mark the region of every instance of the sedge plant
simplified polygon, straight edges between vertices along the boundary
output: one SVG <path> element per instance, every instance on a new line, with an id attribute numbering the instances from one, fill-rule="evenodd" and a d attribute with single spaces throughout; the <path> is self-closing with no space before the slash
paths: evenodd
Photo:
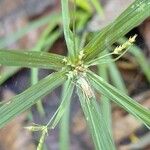
<path id="1" fill-rule="evenodd" d="M 131 114 L 148 127 L 150 127 L 150 111 L 125 94 L 123 91 L 117 89 L 111 85 L 103 78 L 95 72 L 91 70 L 92 66 L 101 65 L 106 65 L 119 59 L 134 43 L 137 35 L 134 35 L 125 41 L 111 52 L 107 54 L 105 51 L 108 45 L 110 46 L 131 30 L 138 25 L 148 17 L 150 16 L 150 4 L 149 0 L 137 0 L 130 5 L 117 19 L 94 36 L 85 47 L 80 47 L 78 44 L 75 31 L 75 23 L 72 31 L 70 27 L 71 22 L 69 14 L 69 5 L 68 0 L 61 0 L 62 10 L 63 30 L 68 52 L 68 56 L 63 56 L 38 50 L 21 52 L 15 50 L 11 51 L 3 49 L 0 50 L 0 64 L 6 66 L 17 66 L 31 68 L 37 68 L 52 69 L 56 71 L 36 83 L 20 94 L 16 96 L 6 103 L 1 105 L 0 110 L 0 128 L 4 127 L 8 122 L 21 113 L 25 111 L 42 99 L 47 94 L 59 86 L 63 84 L 63 91 L 60 105 L 48 123 L 44 125 L 38 125 L 34 124 L 25 128 L 34 132 L 40 132 L 41 134 L 37 148 L 37 150 L 42 150 L 45 139 L 49 132 L 56 127 L 60 120 L 63 126 L 64 121 L 68 122 L 68 116 L 72 95 L 74 90 L 77 90 L 82 109 L 84 113 L 89 129 L 96 150 L 105 150 L 116 149 L 113 140 L 110 128 L 112 128 L 108 124 L 107 117 L 109 116 L 103 114 L 105 109 L 100 106 L 99 98 L 97 93 L 102 94 L 106 101 L 110 100 L 117 104 Z M 69 149 L 67 145 L 68 140 L 60 142 L 60 149 Z M 64 136 L 66 129 L 62 130 L 60 136 Z M 68 130 L 69 127 L 65 128 Z"/>

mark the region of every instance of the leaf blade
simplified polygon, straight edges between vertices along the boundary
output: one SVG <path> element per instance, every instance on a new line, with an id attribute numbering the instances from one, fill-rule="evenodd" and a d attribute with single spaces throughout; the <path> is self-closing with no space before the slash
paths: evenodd
<path id="1" fill-rule="evenodd" d="M 12 119 L 19 114 L 24 111 L 31 107 L 32 105 L 36 103 L 39 99 L 40 98 L 44 96 L 49 92 L 53 90 L 54 88 L 58 87 L 58 85 L 62 84 L 62 83 L 66 78 L 64 70 L 63 72 L 60 72 L 54 73 L 48 76 L 40 81 L 36 84 L 26 90 L 22 93 L 18 95 L 11 99 L 9 103 L 6 104 L 0 108 L 0 128 L 2 127 Z"/>
<path id="2" fill-rule="evenodd" d="M 111 147 L 111 150 L 115 150 L 115 148 L 110 131 L 107 127 L 108 127 L 105 122 L 101 114 L 101 111 L 98 106 L 96 99 L 94 97 L 89 99 L 83 92 L 79 87 L 78 90 L 78 95 L 80 100 L 81 106 L 85 115 L 88 125 L 89 126 L 92 137 L 95 147 L 96 150 L 110 150 Z"/>
<path id="3" fill-rule="evenodd" d="M 61 0 L 62 12 L 63 25 L 65 40 L 67 45 L 68 53 L 72 60 L 74 60 L 74 58 L 76 54 L 74 47 L 74 43 L 72 39 L 73 34 L 71 30 L 70 29 L 70 17 L 69 13 L 70 15 L 69 10 L 69 0 Z"/>
<path id="4" fill-rule="evenodd" d="M 13 66 L 30 67 L 28 68 L 33 67 L 40 68 L 51 69 L 58 70 L 64 67 L 63 61 L 62 61 L 64 57 L 59 55 L 50 53 L 42 52 L 27 51 L 27 52 L 14 51 L 6 50 L 0 50 L 0 64 L 2 65 Z"/>
<path id="5" fill-rule="evenodd" d="M 94 87 L 104 95 L 110 99 L 114 102 L 118 104 L 119 106 L 123 108 L 134 116 L 139 119 L 146 125 L 150 127 L 150 111 L 135 101 L 131 98 L 126 95 L 109 84 L 104 80 L 102 78 L 95 74 L 90 71 L 89 72 L 88 77 L 90 78 L 92 82 Z"/>
<path id="6" fill-rule="evenodd" d="M 59 146 L 60 148 L 58 149 L 63 150 L 69 150 L 70 142 L 70 137 L 69 135 L 70 131 L 69 133 L 70 129 L 69 131 L 70 125 L 69 127 L 70 123 L 69 125 L 70 121 L 70 109 L 71 97 L 73 93 L 74 85 L 73 85 L 71 80 L 69 78 L 68 80 L 68 84 L 67 81 L 64 85 L 62 95 L 62 100 L 63 102 L 66 98 L 67 103 L 68 101 L 67 108 L 65 105 L 65 109 L 66 109 L 64 114 L 61 119 L 60 123 L 60 127 L 59 142 L 60 140 L 59 144 L 60 142 Z"/>
<path id="7" fill-rule="evenodd" d="M 115 42 L 121 37 L 127 33 L 132 29 L 137 26 L 142 22 L 148 17 L 150 16 L 150 10 L 149 12 L 150 6 L 150 4 L 148 0 L 137 0 L 131 4 L 116 20 L 101 31 L 91 40 L 83 50 L 84 50 L 85 54 L 85 61 L 89 61 L 90 60 L 106 49 L 107 49 L 108 46 L 113 44 Z"/>

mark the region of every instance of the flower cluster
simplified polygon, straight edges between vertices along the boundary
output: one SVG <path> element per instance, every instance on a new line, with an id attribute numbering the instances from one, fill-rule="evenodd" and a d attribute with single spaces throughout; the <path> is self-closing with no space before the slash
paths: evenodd
<path id="1" fill-rule="evenodd" d="M 128 48 L 134 43 L 137 36 L 138 35 L 134 35 L 134 36 L 129 38 L 128 41 L 127 41 L 123 44 L 115 48 L 114 53 L 114 54 L 118 54 L 122 51 Z"/>

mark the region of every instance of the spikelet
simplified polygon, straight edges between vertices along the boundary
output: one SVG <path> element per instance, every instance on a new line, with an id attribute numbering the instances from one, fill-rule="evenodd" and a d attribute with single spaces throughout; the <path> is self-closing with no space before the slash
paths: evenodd
<path id="1" fill-rule="evenodd" d="M 79 54 L 78 58 L 79 56 L 79 60 L 83 60 L 82 59 L 84 56 L 85 55 L 83 51 L 80 51 Z"/>
<path id="2" fill-rule="evenodd" d="M 33 126 L 23 127 L 29 131 L 35 132 L 38 131 L 42 131 L 46 126 L 35 125 Z"/>
<path id="3" fill-rule="evenodd" d="M 128 48 L 134 43 L 137 36 L 138 35 L 134 35 L 134 36 L 129 38 L 128 41 L 127 41 L 123 44 L 115 48 L 114 53 L 114 54 L 118 54 L 122 51 Z"/>
<path id="4" fill-rule="evenodd" d="M 47 127 L 45 127 L 42 132 L 42 134 L 39 141 L 37 148 L 37 150 L 43 150 L 44 141 L 46 137 L 47 133 L 48 135 L 48 131 Z"/>
<path id="5" fill-rule="evenodd" d="M 44 142 L 45 139 L 47 134 L 48 134 L 48 127 L 46 126 L 35 125 L 33 126 L 23 127 L 26 129 L 33 132 L 37 131 L 41 131 L 42 133 L 42 134 L 39 141 L 37 148 L 37 150 L 43 150 L 43 146 Z"/>
<path id="6" fill-rule="evenodd" d="M 68 61 L 66 57 L 64 58 L 63 59 L 63 63 L 67 63 Z"/>

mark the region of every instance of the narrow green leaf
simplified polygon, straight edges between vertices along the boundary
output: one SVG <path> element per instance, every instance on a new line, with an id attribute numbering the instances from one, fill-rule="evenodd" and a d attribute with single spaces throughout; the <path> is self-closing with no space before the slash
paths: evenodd
<path id="1" fill-rule="evenodd" d="M 108 98 L 103 95 L 101 95 L 101 98 L 99 104 L 100 102 L 100 106 L 99 107 L 101 108 L 103 120 L 104 120 L 107 126 L 108 127 L 103 129 L 107 130 L 107 128 L 108 128 L 110 132 L 110 136 L 111 136 L 113 140 L 112 123 L 111 106 L 111 102 Z M 98 71 L 101 76 L 108 82 L 109 82 L 108 66 L 105 64 L 103 65 L 99 65 L 98 67 Z M 107 135 L 105 138 L 107 139 Z M 114 146 L 115 148 L 115 145 Z"/>
<path id="2" fill-rule="evenodd" d="M 72 29 L 73 27 L 72 32 L 72 36 L 73 34 L 72 38 L 73 44 L 74 56 L 78 55 L 77 54 L 77 50 L 78 48 L 77 47 L 78 43 L 77 45 L 76 34 L 76 18 L 77 20 L 76 16 L 77 18 L 76 13 L 77 10 L 76 5 L 76 0 L 74 0 L 73 6 L 72 17 Z"/>
<path id="3" fill-rule="evenodd" d="M 122 91 L 127 94 L 128 92 L 126 88 L 125 84 L 117 67 L 115 63 L 116 62 L 113 62 L 108 64 L 108 68 L 110 73 L 110 77 L 114 86 Z"/>
<path id="4" fill-rule="evenodd" d="M 108 63 L 108 72 L 109 70 L 111 80 L 114 86 L 122 91 L 127 94 L 128 92 L 126 88 L 125 84 L 123 80 L 120 72 L 117 67 L 115 62 L 110 62 L 112 63 Z M 108 59 L 112 59 L 112 56 L 108 56 Z M 108 52 L 110 51 L 106 50 L 108 54 Z M 127 41 L 126 39 L 125 43 Z"/>
<path id="5" fill-rule="evenodd" d="M 82 11 L 78 10 L 76 13 L 78 23 L 77 21 L 77 23 L 76 30 L 79 31 L 79 32 L 84 30 L 86 25 L 87 25 L 88 20 L 91 16 L 91 14 L 86 13 Z M 79 49 L 78 51 L 80 51 Z"/>
<path id="6" fill-rule="evenodd" d="M 49 24 L 43 32 L 40 37 L 36 45 L 33 49 L 35 51 L 42 51 L 46 44 L 49 44 L 47 42 L 47 38 L 48 40 L 54 28 L 57 26 L 58 22 L 50 22 Z"/>
<path id="7" fill-rule="evenodd" d="M 78 6 L 83 9 L 87 11 L 88 13 L 92 13 L 92 8 L 89 2 L 89 0 L 81 0 L 83 1 L 79 0 L 76 0 L 76 2 L 77 6 Z M 74 0 L 70 0 L 72 1 Z"/>
<path id="8" fill-rule="evenodd" d="M 2 107 L 5 103 L 6 102 L 0 102 L 0 107 Z"/>
<path id="9" fill-rule="evenodd" d="M 5 50 L 0 50 L 0 64 L 2 65 L 13 66 L 30 67 L 43 68 L 47 69 L 51 69 L 58 70 L 65 66 L 64 65 L 62 62 L 62 61 L 64 57 L 63 57 L 59 55 L 50 53 L 42 52 L 35 52 L 31 51 L 29 52 L 25 52 Z"/>
<path id="10" fill-rule="evenodd" d="M 91 0 L 91 2 L 95 8 L 97 12 L 100 16 L 100 17 L 104 17 L 104 14 L 103 9 L 101 5 L 100 0 Z"/>
<path id="11" fill-rule="evenodd" d="M 34 84 L 38 83 L 39 79 L 38 78 L 38 69 L 36 68 L 32 68 L 31 71 L 31 85 L 36 85 Z M 45 112 L 42 104 L 42 100 L 41 99 L 37 102 L 36 106 L 38 111 L 41 116 L 41 117 L 45 116 Z"/>
<path id="12" fill-rule="evenodd" d="M 60 143 L 59 146 L 60 148 L 58 149 L 63 150 L 69 150 L 70 148 L 69 149 L 70 145 L 70 137 L 69 135 L 70 131 L 69 133 L 70 129 L 69 131 L 70 115 L 70 106 L 71 96 L 68 96 L 73 94 L 73 91 L 72 86 L 70 90 L 70 86 L 69 88 L 68 83 L 66 82 L 63 87 L 62 96 L 62 101 L 66 99 L 67 99 L 69 100 L 65 100 L 69 102 L 67 106 L 66 108 L 65 106 L 65 113 L 64 113 L 60 122 L 60 127 L 59 142 Z M 68 95 L 66 98 L 66 94 Z M 71 82 L 70 83 L 71 85 Z"/>
<path id="13" fill-rule="evenodd" d="M 69 1 L 67 0 L 61 0 L 62 12 L 63 24 L 64 34 L 68 50 L 69 55 L 71 58 L 73 60 L 76 53 L 75 54 L 74 43 L 72 39 L 73 35 L 70 29 L 70 22 L 69 3 L 68 5 Z"/>
<path id="14" fill-rule="evenodd" d="M 144 124 L 150 127 L 150 111 L 135 101 L 119 90 L 118 90 L 114 87 L 107 83 L 104 79 L 90 71 L 89 70 L 88 75 L 89 77 L 91 82 L 92 82 L 94 87 L 100 92 L 107 97 L 116 103 L 127 111 L 133 115 L 137 118 L 141 120 Z"/>
<path id="15" fill-rule="evenodd" d="M 6 104 L 0 108 L 0 128 L 2 127 L 11 120 L 18 115 L 28 109 L 33 105 L 41 98 L 42 98 L 55 88 L 58 87 L 66 78 L 64 70 L 63 72 L 60 72 L 54 73 L 48 76 L 26 90 L 22 93 L 18 95 L 11 99 L 9 103 Z"/>
<path id="16" fill-rule="evenodd" d="M 70 129 L 69 128 L 70 124 L 69 120 L 70 114 L 70 107 L 69 105 L 67 109 L 66 107 L 66 110 L 61 120 L 60 127 L 60 140 L 59 138 L 60 148 L 58 149 L 63 150 L 69 150 L 70 148 L 70 134 L 69 136 L 70 132 L 69 133 Z"/>
<path id="17" fill-rule="evenodd" d="M 148 17 L 150 16 L 150 4 L 149 0 L 137 0 L 135 1 L 111 24 L 98 33 L 88 44 L 84 49 L 83 49 L 85 53 L 85 60 L 88 61 L 95 57 L 103 51 L 109 46 L 113 44 L 115 42 L 121 37 L 127 33 L 132 29 L 137 26 L 142 22 Z"/>
<path id="18" fill-rule="evenodd" d="M 54 13 L 50 13 L 50 15 L 43 17 L 40 19 L 30 23 L 30 24 L 13 33 L 10 33 L 9 36 L 5 37 L 2 39 L 0 39 L 0 48 L 3 48 L 15 42 L 22 37 L 27 33 L 40 27 L 41 26 L 45 25 L 46 24 L 50 21 L 54 23 L 54 22 L 58 22 L 56 23 L 60 22 L 61 18 L 61 17 L 60 13 L 52 12 Z"/>
<path id="19" fill-rule="evenodd" d="M 111 126 L 111 106 L 110 102 L 108 98 L 102 95 L 100 101 L 100 106 L 102 110 L 102 117 L 103 117 L 105 121 L 108 126 L 108 127 L 110 130 L 110 132 L 112 127 Z M 104 65 L 99 65 L 98 68 L 99 75 L 103 77 L 107 82 L 109 82 L 108 75 L 108 67 L 105 63 Z"/>
<path id="20" fill-rule="evenodd" d="M 62 29 L 58 29 L 60 30 L 53 31 L 47 38 L 42 48 L 42 51 L 48 51 L 56 41 L 62 34 Z"/>
<path id="21" fill-rule="evenodd" d="M 80 42 L 79 47 L 81 50 L 83 48 L 85 44 L 87 39 L 87 35 L 88 33 L 86 31 L 84 32 L 83 33 L 80 39 L 79 38 Z"/>
<path id="22" fill-rule="evenodd" d="M 115 150 L 115 149 L 112 138 L 107 125 L 106 125 L 105 121 L 102 116 L 101 113 L 101 112 L 98 106 L 96 99 L 93 97 L 89 99 L 83 91 L 78 87 L 78 94 L 83 111 L 85 115 L 86 120 L 88 124 L 92 137 L 95 147 L 96 150 Z"/>
<path id="23" fill-rule="evenodd" d="M 74 85 L 73 85 L 71 80 L 69 79 L 68 79 L 65 84 L 66 84 L 66 87 L 65 88 L 66 92 L 64 93 L 63 98 L 59 107 L 53 116 L 47 124 L 47 127 L 51 129 L 54 129 L 64 114 L 70 105 L 72 93 L 73 93 Z"/>

